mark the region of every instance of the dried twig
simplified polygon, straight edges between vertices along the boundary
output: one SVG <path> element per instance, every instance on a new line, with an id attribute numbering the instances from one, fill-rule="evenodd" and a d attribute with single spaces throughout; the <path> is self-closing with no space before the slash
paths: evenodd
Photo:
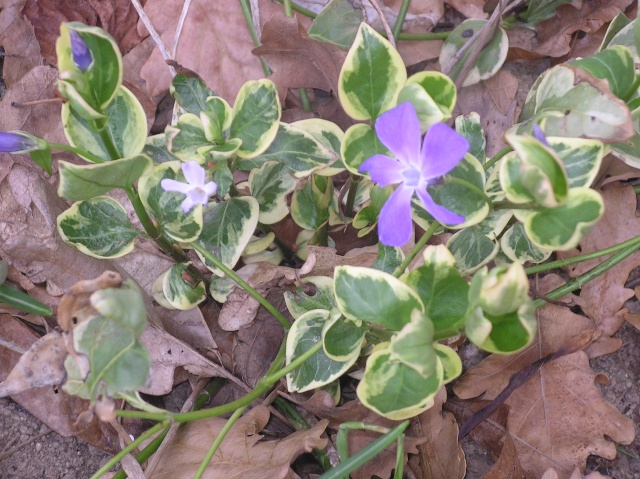
<path id="1" fill-rule="evenodd" d="M 177 49 L 182 30 L 183 26 L 191 4 L 191 0 L 185 0 L 181 14 L 176 29 L 172 51 L 172 58 L 176 58 Z"/>
<path id="2" fill-rule="evenodd" d="M 146 14 L 139 0 L 130 0 L 136 10 L 140 18 L 154 41 L 165 61 L 169 60 L 173 60 L 166 46 L 158 33 L 152 24 L 149 18 Z M 173 78 L 176 76 L 176 72 L 173 66 L 167 65 Z"/>
<path id="3" fill-rule="evenodd" d="M 395 38 L 394 37 L 391 29 L 381 9 L 376 0 L 369 0 L 370 3 L 376 11 L 382 23 L 386 33 L 389 41 L 394 48 L 396 48 Z"/>

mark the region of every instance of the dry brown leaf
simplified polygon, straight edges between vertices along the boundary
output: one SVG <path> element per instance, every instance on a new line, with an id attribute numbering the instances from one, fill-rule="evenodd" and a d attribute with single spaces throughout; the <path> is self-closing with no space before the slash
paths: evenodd
<path id="1" fill-rule="evenodd" d="M 518 89 L 518 79 L 512 74 L 505 70 L 501 70 L 487 80 L 484 81 L 484 85 L 491 98 L 498 109 L 503 115 L 512 109 L 512 106 L 516 101 L 515 97 Z"/>
<path id="2" fill-rule="evenodd" d="M 227 479 L 231 478 L 254 479 L 282 479 L 295 477 L 290 468 L 290 463 L 302 453 L 324 448 L 327 440 L 320 437 L 327 425 L 327 421 L 321 421 L 311 429 L 298 431 L 283 439 L 271 441 L 261 441 L 262 437 L 259 433 L 264 427 L 269 419 L 269 410 L 263 406 L 258 406 L 248 412 L 235 423 L 225 437 L 204 474 L 202 479 Z M 176 436 L 164 452 L 155 470 L 149 479 L 192 479 L 208 449 L 228 420 L 220 418 L 209 418 L 186 424 L 178 432 Z"/>
<path id="3" fill-rule="evenodd" d="M 113 454 L 118 450 L 116 433 L 108 424 L 101 424 L 95 417 L 90 423 L 80 423 L 76 422 L 80 414 L 89 409 L 89 402 L 74 396 L 70 396 L 62 391 L 55 391 L 50 385 L 18 393 L 12 393 L 11 398 L 52 429 L 65 437 L 76 436 L 83 441 Z M 0 319 L 0 337 L 12 342 L 26 350 L 40 338 L 35 333 L 20 322 L 4 314 Z M 5 379 L 20 359 L 20 354 L 0 346 L 0 381 Z"/>
<path id="4" fill-rule="evenodd" d="M 596 322 L 604 335 L 611 336 L 623 325 L 626 311 L 622 309 L 624 302 L 633 296 L 634 292 L 624 286 L 632 270 L 640 264 L 640 253 L 637 252 L 581 288 L 580 304 L 584 312 Z M 623 186 L 617 183 L 608 185 L 601 191 L 605 205 L 605 214 L 590 233 L 584 237 L 580 244 L 580 252 L 574 251 L 558 255 L 562 257 L 593 252 L 622 242 L 640 234 L 640 223 L 636 215 L 636 196 L 632 186 Z M 576 264 L 565 268 L 569 275 L 573 277 L 580 275 L 601 263 L 605 259 L 601 258 Z"/>
<path id="5" fill-rule="evenodd" d="M 22 13 L 14 17 L 9 25 L 4 29 L 0 27 L 0 45 L 5 48 L 4 67 L 2 73 L 6 86 L 10 87 L 19 80 L 34 67 L 41 64 L 41 56 L 40 47 L 36 38 L 33 27 L 27 18 Z M 10 5 L 4 7 L 0 1 L 0 17 L 2 17 L 5 12 L 4 8 L 7 8 L 7 15 L 14 11 Z M 0 18 L 0 24 L 4 23 L 2 18 Z"/>
<path id="6" fill-rule="evenodd" d="M 411 429 L 418 437 L 427 437 L 427 442 L 418 445 L 418 454 L 412 458 L 413 469 L 418 475 L 418 479 L 461 479 L 465 476 L 466 468 L 465 454 L 458 440 L 458 425 L 452 413 L 443 413 L 442 406 L 447 397 L 446 388 L 442 387 L 436 396 L 432 407 L 412 420 Z"/>
<path id="7" fill-rule="evenodd" d="M 596 471 L 594 471 L 586 475 L 586 476 L 582 474 L 578 468 L 576 468 L 571 475 L 569 479 L 612 479 L 608 476 L 605 476 Z M 559 479 L 558 473 L 553 469 L 547 469 L 540 479 Z"/>
<path id="8" fill-rule="evenodd" d="M 640 174 L 639 170 L 628 165 L 613 155 L 609 154 L 604 158 L 598 174 L 592 186 L 594 188 L 601 188 L 610 183 L 627 180 L 633 178 L 638 178 Z"/>
<path id="9" fill-rule="evenodd" d="M 474 18 L 485 19 L 489 16 L 483 9 L 484 4 L 486 0 L 445 0 L 445 3 L 449 5 L 461 13 L 468 18 Z"/>
<path id="10" fill-rule="evenodd" d="M 594 33 L 633 3 L 633 0 L 592 0 L 581 2 L 581 8 L 568 4 L 563 4 L 558 7 L 556 16 L 542 22 L 538 24 L 535 30 L 523 28 L 518 28 L 508 31 L 510 49 L 517 51 L 521 50 L 527 53 L 532 53 L 539 57 L 549 56 L 554 57 L 559 57 L 569 52 L 571 48 L 573 34 L 579 31 L 588 34 Z"/>
<path id="11" fill-rule="evenodd" d="M 526 477 L 518 458 L 516 449 L 511 435 L 507 432 L 505 436 L 504 444 L 499 458 L 489 471 L 484 475 L 482 479 L 525 479 Z"/>
<path id="12" fill-rule="evenodd" d="M 635 437 L 634 424 L 603 398 L 600 391 L 594 383 L 598 375 L 591 370 L 586 353 L 579 351 L 563 357 L 545 366 L 529 381 L 515 391 L 505 403 L 511 407 L 508 422 L 508 430 L 513 437 L 520 462 L 528 478 L 537 479 L 550 467 L 557 469 L 560 478 L 568 478 L 576 467 L 584 468 L 588 454 L 596 454 L 612 460 L 616 454 L 615 443 L 607 440 L 605 436 L 623 444 L 632 442 Z M 485 394 L 484 399 L 493 399 L 505 388 L 511 376 L 535 361 L 555 351 L 569 339 L 592 327 L 590 320 L 571 312 L 568 308 L 552 305 L 548 305 L 538 311 L 538 336 L 533 345 L 521 352 L 509 356 L 491 355 L 479 365 L 469 370 L 454 387 L 456 394 L 463 398 L 470 398 Z M 546 292 L 564 282 L 556 275 L 548 275 L 540 281 L 539 289 Z"/>

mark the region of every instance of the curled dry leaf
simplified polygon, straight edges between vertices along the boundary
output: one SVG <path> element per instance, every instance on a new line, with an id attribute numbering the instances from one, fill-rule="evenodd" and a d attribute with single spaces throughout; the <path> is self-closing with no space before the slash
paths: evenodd
<path id="1" fill-rule="evenodd" d="M 586 353 L 578 351 L 547 364 L 530 380 L 515 391 L 505 402 L 511 408 L 508 421 L 508 430 L 512 435 L 519 459 L 527 478 L 538 478 L 550 467 L 556 468 L 561 479 L 568 479 L 575 467 L 584 468 L 588 454 L 596 454 L 609 459 L 616 457 L 615 443 L 606 439 L 607 436 L 617 443 L 627 444 L 635 440 L 634 424 L 603 398 L 600 391 L 594 383 L 598 375 L 591 370 Z M 493 399 L 505 388 L 511 376 L 525 367 L 550 353 L 554 353 L 571 338 L 593 327 L 589 319 L 572 313 L 568 308 L 552 305 L 548 305 L 538 311 L 539 328 L 536 343 L 518 354 L 507 356 L 491 355 L 479 365 L 469 370 L 454 387 L 456 394 L 462 398 L 476 397 L 484 393 L 486 399 Z M 539 287 L 542 291 L 547 291 L 564 283 L 557 275 L 549 275 L 543 278 Z"/>
<path id="2" fill-rule="evenodd" d="M 514 443 L 511 434 L 507 432 L 505 435 L 503 448 L 499 458 L 489 471 L 484 475 L 482 479 L 526 479 L 526 476 L 519 461 Z"/>
<path id="3" fill-rule="evenodd" d="M 311 429 L 298 431 L 283 439 L 271 441 L 260 441 L 264 437 L 259 434 L 269 420 L 269 410 L 263 406 L 258 406 L 245 414 L 233 425 L 216 452 L 203 476 L 203 479 L 226 479 L 230 478 L 255 479 L 269 478 L 273 479 L 294 477 L 289 466 L 300 454 L 325 447 L 327 440 L 320 437 L 327 425 L 327 421 L 321 421 Z M 226 424 L 227 420 L 220 418 L 209 418 L 186 424 L 182 427 L 164 452 L 155 470 L 149 479 L 191 479 L 194 475 L 211 444 Z"/>

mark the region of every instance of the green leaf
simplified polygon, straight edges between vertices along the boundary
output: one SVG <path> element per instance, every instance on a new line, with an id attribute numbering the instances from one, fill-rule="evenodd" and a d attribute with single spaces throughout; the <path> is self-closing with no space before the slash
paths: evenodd
<path id="1" fill-rule="evenodd" d="M 466 139 L 470 143 L 469 153 L 477 159 L 478 159 L 483 165 L 486 159 L 486 138 L 481 123 L 480 116 L 475 112 L 471 112 L 470 114 L 458 116 L 455 121 L 455 130 Z"/>
<path id="2" fill-rule="evenodd" d="M 385 272 L 386 273 L 392 274 L 400 265 L 404 259 L 404 254 L 400 248 L 387 246 L 381 243 L 378 243 L 378 255 L 371 267 L 373 269 Z"/>
<path id="3" fill-rule="evenodd" d="M 307 182 L 303 188 L 295 190 L 292 197 L 291 206 L 291 217 L 300 227 L 310 230 L 315 230 L 319 228 L 329 221 L 330 217 L 330 208 L 337 210 L 338 205 L 332 179 L 313 175 Z"/>
<path id="4" fill-rule="evenodd" d="M 525 232 L 532 242 L 541 248 L 546 249 L 566 251 L 577 246 L 582 238 L 600 218 L 604 211 L 604 203 L 599 193 L 588 188 L 571 188 L 566 203 L 554 208 L 545 209 L 535 212 L 526 218 L 525 225 Z"/>
<path id="5" fill-rule="evenodd" d="M 422 134 L 432 125 L 443 120 L 444 116 L 438 106 L 424 89 L 418 83 L 407 83 L 400 92 L 397 101 L 398 105 L 407 102 L 411 103 L 414 107 L 419 119 Z"/>
<path id="6" fill-rule="evenodd" d="M 52 174 L 52 167 L 51 163 L 52 161 L 51 152 L 50 148 L 46 147 L 38 150 L 33 150 L 28 153 L 33 161 L 50 175 Z"/>
<path id="7" fill-rule="evenodd" d="M 324 176 L 333 176 L 345 170 L 340 154 L 342 141 L 345 134 L 338 125 L 330 121 L 318 118 L 310 118 L 291 123 L 291 126 L 302 129 L 311 135 L 319 142 L 332 152 L 338 159 L 329 166 L 315 171 L 316 174 Z"/>
<path id="8" fill-rule="evenodd" d="M 485 351 L 500 354 L 512 354 L 529 346 L 536 336 L 537 324 L 534 307 L 531 301 L 519 307 L 518 311 L 499 316 L 494 316 L 483 312 L 481 308 L 476 308 L 467 318 L 465 329 L 465 333 L 469 340 Z"/>
<path id="9" fill-rule="evenodd" d="M 502 159 L 500 173 L 500 181 L 508 199 L 515 203 L 521 203 L 534 202 L 544 207 L 554 207 L 564 202 L 567 197 L 569 186 L 567 175 L 563 164 L 555 153 L 553 149 L 544 145 L 536 138 L 511 135 L 506 135 L 506 139 L 512 146 L 517 155 Z"/>
<path id="10" fill-rule="evenodd" d="M 615 96 L 624 100 L 625 96 L 634 82 L 635 76 L 635 67 L 633 54 L 629 48 L 621 45 L 615 45 L 591 56 L 568 62 L 568 65 L 580 68 L 584 70 L 596 78 L 607 80 L 610 88 Z"/>
<path id="11" fill-rule="evenodd" d="M 190 310 L 206 299 L 206 291 L 204 282 L 200 281 L 194 286 L 190 285 L 183 276 L 184 271 L 188 268 L 189 263 L 178 263 L 171 266 L 162 276 L 162 287 L 165 298 L 174 309 L 181 310 Z"/>
<path id="12" fill-rule="evenodd" d="M 531 132 L 533 123 L 539 123 L 548 136 L 554 136 L 595 139 L 607 142 L 623 142 L 634 134 L 633 123 L 629 109 L 623 101 L 613 95 L 609 89 L 603 86 L 600 80 L 595 79 L 580 69 L 566 65 L 558 65 L 545 73 L 534 85 L 527 98 L 525 106 L 519 119 L 522 123 L 513 127 L 510 131 L 522 134 Z"/>
<path id="13" fill-rule="evenodd" d="M 0 304 L 5 304 L 31 314 L 46 316 L 50 316 L 53 314 L 50 308 L 46 305 L 34 299 L 27 294 L 17 290 L 5 284 L 0 284 Z"/>
<path id="14" fill-rule="evenodd" d="M 101 393 L 111 397 L 121 392 L 133 392 L 145 386 L 151 362 L 149 355 L 138 339 L 145 327 L 146 321 L 146 313 L 141 293 L 132 280 L 126 280 L 121 288 L 102 289 L 92 294 L 90 300 L 92 305 L 100 315 L 78 325 L 74 330 L 74 347 L 80 353 L 89 357 L 90 371 L 84 382 L 88 389 L 92 403 Z"/>
<path id="15" fill-rule="evenodd" d="M 295 293 L 288 291 L 284 291 L 284 298 L 288 309 L 294 319 L 297 319 L 305 313 L 318 309 L 323 309 L 328 311 L 336 307 L 335 297 L 333 291 L 333 279 L 325 276 L 310 276 L 302 279 L 302 284 L 309 285 L 303 288 L 298 285 L 295 286 Z"/>
<path id="16" fill-rule="evenodd" d="M 449 33 L 440 52 L 439 62 L 443 69 L 449 69 L 448 75 L 452 80 L 456 80 L 467 60 L 472 49 L 468 49 L 461 57 L 456 59 L 456 55 L 465 44 L 486 24 L 488 20 L 468 19 L 459 24 L 454 30 Z M 508 39 L 505 31 L 499 27 L 488 45 L 482 47 L 482 51 L 464 80 L 463 87 L 473 85 L 494 75 L 502 66 L 506 58 L 509 45 Z M 455 65 L 451 64 L 455 60 Z"/>
<path id="17" fill-rule="evenodd" d="M 124 209 L 118 202 L 109 197 L 101 196 L 74 203 L 75 204 L 57 217 L 58 231 L 64 241 L 89 256 L 97 258 L 117 258 L 125 255 L 133 250 L 135 239 L 140 233 L 130 222 Z"/>
<path id="18" fill-rule="evenodd" d="M 456 233 L 449 239 L 446 246 L 451 252 L 455 258 L 457 267 L 462 274 L 471 274 L 494 259 L 499 250 L 499 245 L 497 241 L 485 234 L 480 226 L 472 226 L 464 229 Z"/>
<path id="19" fill-rule="evenodd" d="M 437 369 L 440 365 L 435 351 L 432 346 L 434 333 L 434 327 L 430 320 L 425 316 L 419 313 L 413 315 L 412 321 L 404 326 L 402 330 L 394 335 L 391 340 L 388 347 L 391 361 L 399 361 L 412 368 L 425 378 L 429 378 Z"/>
<path id="20" fill-rule="evenodd" d="M 443 368 L 441 362 L 437 361 L 435 371 L 430 377 L 426 378 L 414 369 L 399 361 L 392 361 L 390 351 L 381 345 L 368 357 L 365 373 L 357 389 L 357 396 L 363 404 L 377 413 L 392 420 L 400 420 L 418 415 L 433 405 L 433 399 L 443 383 Z"/>
<path id="21" fill-rule="evenodd" d="M 417 293 L 425 307 L 427 316 L 432 322 L 437 340 L 457 334 L 461 328 L 468 309 L 468 294 L 469 286 L 456 267 L 456 258 L 442 245 L 438 246 L 427 246 L 423 254 L 424 258 L 424 264 L 402 277 L 403 281 Z"/>
<path id="22" fill-rule="evenodd" d="M 308 34 L 313 39 L 337 45 L 344 49 L 348 49 L 353 43 L 356 37 L 360 25 L 363 20 L 362 10 L 358 7 L 353 5 L 347 0 L 331 0 L 320 12 L 309 27 Z"/>
<path id="23" fill-rule="evenodd" d="M 346 372 L 357 359 L 357 354 L 350 361 L 342 362 L 333 360 L 328 357 L 322 348 L 319 351 L 297 368 L 287 375 L 287 387 L 290 392 L 302 392 L 317 388 L 333 381 Z M 293 324 L 287 336 L 286 349 L 286 363 L 289 364 L 320 341 L 322 340 L 322 331 L 329 316 L 329 311 L 323 310 L 312 310 L 299 317 Z"/>
<path id="24" fill-rule="evenodd" d="M 231 127 L 233 116 L 233 111 L 227 102 L 223 99 L 216 96 L 212 96 L 207 99 L 204 110 L 200 113 L 200 117 L 203 123 L 205 134 L 212 143 L 219 144 L 224 142 L 224 132 Z M 240 139 L 235 139 L 239 147 L 242 143 Z"/>
<path id="25" fill-rule="evenodd" d="M 56 50 L 61 83 L 69 86 L 95 111 L 102 113 L 116 95 L 122 83 L 123 75 L 122 57 L 117 44 L 113 38 L 101 28 L 88 26 L 78 22 L 70 22 L 60 24 L 60 35 L 56 43 Z M 71 51 L 70 30 L 77 32 L 85 42 L 90 52 L 93 61 L 84 73 L 75 65 Z M 76 108 L 75 98 L 73 94 L 69 98 L 72 108 Z M 64 87 L 60 90 L 65 91 Z"/>
<path id="26" fill-rule="evenodd" d="M 610 45 L 614 45 L 613 41 L 622 30 L 630 25 L 631 21 L 622 11 L 613 18 L 608 27 L 598 51 L 602 51 Z M 633 47 L 632 51 L 635 55 L 635 50 L 633 38 L 633 32 L 631 35 L 631 46 L 627 45 L 629 48 Z M 625 43 L 617 43 L 621 45 Z M 631 26 L 631 31 L 634 31 Z"/>
<path id="27" fill-rule="evenodd" d="M 166 135 L 163 133 L 161 134 L 154 135 L 147 137 L 146 143 L 143 150 L 143 153 L 150 157 L 156 166 L 157 165 L 166 162 L 180 160 L 168 151 L 166 140 Z"/>
<path id="28" fill-rule="evenodd" d="M 205 211 L 203 219 L 203 230 L 196 242 L 210 251 L 227 267 L 233 268 L 239 259 L 244 249 L 249 242 L 258 222 L 259 206 L 256 200 L 252 197 L 235 197 L 224 202 L 213 205 Z M 207 261 L 198 253 L 205 266 L 215 274 L 222 277 L 223 273 Z"/>
<path id="29" fill-rule="evenodd" d="M 565 138 L 553 137 L 547 139 L 551 147 L 555 152 L 560 160 L 564 165 L 569 182 L 569 188 L 582 187 L 587 187 L 591 185 L 599 171 L 603 158 L 606 152 L 604 144 L 600 141 L 577 138 Z"/>
<path id="30" fill-rule="evenodd" d="M 139 101 L 127 88 L 120 86 L 105 111 L 106 120 L 88 121 L 84 119 L 66 102 L 62 107 L 62 119 L 65 135 L 71 145 L 86 151 L 107 161 L 134 156 L 142 152 L 147 138 L 147 124 L 146 115 Z M 110 150 L 105 144 L 98 131 L 103 129 L 112 140 L 118 157 L 112 157 Z M 105 126 L 101 125 L 102 121 L 106 121 Z"/>
<path id="31" fill-rule="evenodd" d="M 345 166 L 352 174 L 363 175 L 359 171 L 360 166 L 368 159 L 375 154 L 383 154 L 389 156 L 390 153 L 385 146 L 381 143 L 372 127 L 364 124 L 355 124 L 346 131 L 342 142 L 341 153 Z"/>
<path id="32" fill-rule="evenodd" d="M 339 96 L 341 104 L 348 115 L 357 120 L 374 120 L 382 113 L 392 108 L 401 89 L 407 79 L 405 66 L 399 54 L 391 44 L 367 24 L 362 22 L 355 40 L 348 53 L 339 75 Z"/>
<path id="33" fill-rule="evenodd" d="M 397 104 L 405 102 L 411 102 L 416 110 L 420 121 L 422 134 L 430 127 L 434 123 L 446 120 L 451 117 L 456 102 L 457 92 L 454 84 L 449 77 L 439 72 L 433 71 L 417 73 L 408 78 L 406 83 L 400 92 L 398 97 Z"/>
<path id="34" fill-rule="evenodd" d="M 572 3 L 572 0 L 530 0 L 528 3 L 528 7 L 526 11 L 522 16 L 526 20 L 527 26 L 534 27 L 540 22 L 554 16 L 559 5 L 566 3 Z"/>
<path id="35" fill-rule="evenodd" d="M 183 74 L 179 74 L 174 77 L 170 86 L 169 92 L 176 102 L 185 112 L 199 115 L 202 110 L 206 110 L 206 100 L 211 96 L 215 95 L 206 85 L 200 77 L 188 76 Z"/>
<path id="36" fill-rule="evenodd" d="M 252 170 L 249 176 L 249 187 L 252 195 L 257 201 L 260 207 L 259 222 L 265 224 L 273 224 L 283 219 L 289 212 L 286 196 L 296 188 L 297 181 L 293 178 L 284 164 L 273 161 L 265 162 L 259 169 Z"/>
<path id="37" fill-rule="evenodd" d="M 205 134 L 204 128 L 200 117 L 190 113 L 180 115 L 176 126 L 168 126 L 165 131 L 166 133 L 166 140 L 169 151 L 174 155 L 184 161 L 189 161 L 194 160 L 203 165 L 206 159 L 205 154 L 214 148 L 215 145 L 209 141 Z"/>
<path id="38" fill-rule="evenodd" d="M 523 264 L 526 262 L 539 263 L 548 259 L 551 254 L 551 250 L 542 249 L 535 245 L 525 234 L 524 225 L 517 223 L 508 229 L 500 239 L 500 244 L 502 251 L 509 259 Z"/>
<path id="39" fill-rule="evenodd" d="M 8 265 L 7 261 L 3 260 L 0 260 L 0 284 L 4 284 L 6 280 L 8 275 Z"/>
<path id="40" fill-rule="evenodd" d="M 473 306 L 479 305 L 485 312 L 494 316 L 500 316 L 517 311 L 521 305 L 529 301 L 529 284 L 527 276 L 522 265 L 518 263 L 513 263 L 508 266 L 497 266 L 488 271 L 486 267 L 479 271 L 472 279 L 469 292 L 469 299 Z"/>
<path id="41" fill-rule="evenodd" d="M 461 375 L 463 368 L 462 362 L 457 352 L 451 348 L 443 344 L 437 343 L 433 343 L 432 347 L 434 348 L 443 366 L 444 373 L 443 380 L 443 384 L 447 384 Z"/>
<path id="42" fill-rule="evenodd" d="M 163 232 L 176 241 L 185 242 L 193 241 L 199 237 L 203 226 L 203 205 L 199 204 L 194 206 L 186 215 L 181 206 L 186 196 L 181 193 L 165 191 L 161 186 L 161 180 L 170 179 L 182 182 L 186 182 L 181 169 L 182 161 L 165 162 L 155 167 L 151 174 L 142 177 L 139 182 L 139 194 L 145 208 L 151 212 L 162 228 Z"/>
<path id="43" fill-rule="evenodd" d="M 337 266 L 334 273 L 334 292 L 338 308 L 348 319 L 376 323 L 394 331 L 400 330 L 409 322 L 414 311 L 424 312 L 424 307 L 416 293 L 410 287 L 391 275 L 383 272 L 361 267 Z"/>
<path id="44" fill-rule="evenodd" d="M 313 172 L 331 165 L 337 159 L 337 155 L 327 148 L 310 134 L 303 130 L 281 122 L 275 139 L 261 155 L 248 160 L 241 160 L 236 163 L 240 169 L 250 169 L 258 167 L 268 161 L 277 161 L 287 166 L 295 177 L 299 178 L 308 176 Z"/>
<path id="45" fill-rule="evenodd" d="M 640 169 L 640 135 L 636 135 L 626 141 L 610 144 L 612 154 L 616 157 L 620 159 L 625 163 L 633 168 Z"/>
<path id="46" fill-rule="evenodd" d="M 366 326 L 344 319 L 336 309 L 337 314 L 333 317 L 330 317 L 325 323 L 322 332 L 323 346 L 325 354 L 330 358 L 336 361 L 345 362 L 357 359 L 364 342 L 365 334 L 368 330 Z"/>
<path id="47" fill-rule="evenodd" d="M 108 192 L 116 188 L 126 189 L 131 188 L 136 180 L 141 176 L 150 172 L 153 165 L 151 159 L 145 155 L 142 154 L 105 163 L 78 166 L 65 161 L 59 161 L 60 181 L 58 191 L 59 196 L 71 201 L 85 200 Z"/>
<path id="48" fill-rule="evenodd" d="M 230 169 L 227 161 L 221 161 L 216 163 L 214 167 L 209 170 L 212 174 L 212 180 L 216 183 L 217 187 L 216 193 L 219 198 L 223 198 L 228 195 L 232 185 L 234 182 L 233 177 L 233 173 Z"/>
<path id="49" fill-rule="evenodd" d="M 468 227 L 481 222 L 489 212 L 490 208 L 484 195 L 485 175 L 483 167 L 475 157 L 467 154 L 452 171 L 443 177 L 444 183 L 428 186 L 428 191 L 436 203 L 464 217 L 465 222 L 450 227 L 457 229 Z"/>
<path id="50" fill-rule="evenodd" d="M 249 81 L 245 83 L 237 94 L 233 109 L 233 118 L 230 128 L 230 137 L 242 140 L 242 144 L 237 153 L 240 158 L 254 158 L 266 150 L 278 133 L 278 127 L 281 114 L 281 107 L 276 87 L 272 80 L 262 79 L 264 80 Z"/>

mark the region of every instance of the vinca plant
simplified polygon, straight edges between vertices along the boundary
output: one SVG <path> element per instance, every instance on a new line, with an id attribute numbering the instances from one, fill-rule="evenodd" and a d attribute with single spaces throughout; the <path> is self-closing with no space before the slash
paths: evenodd
<path id="1" fill-rule="evenodd" d="M 196 307 L 209 296 L 223 304 L 236 283 L 260 302 L 288 331 L 282 349 L 264 379 L 247 396 L 226 406 L 190 413 L 174 414 L 143 404 L 136 392 L 145 385 L 150 359 L 139 340 L 145 321 L 144 306 L 134 282 L 100 290 L 91 300 L 99 320 L 76 325 L 72 340 L 77 354 L 68 357 L 66 391 L 89 398 L 94 405 L 121 396 L 145 411 L 115 411 L 116 415 L 158 420 L 157 432 L 173 421 L 183 422 L 231 412 L 235 421 L 248 405 L 285 376 L 289 392 L 304 392 L 333 384 L 350 372 L 358 378 L 357 395 L 362 403 L 384 417 L 402 421 L 430 408 L 438 391 L 462 373 L 461 359 L 447 340 L 464 335 L 481 350 L 508 355 L 529 347 L 536 335 L 536 309 L 544 303 L 530 297 L 527 273 L 555 267 L 541 264 L 554 252 L 574 248 L 604 213 L 603 199 L 591 187 L 605 154 L 611 152 L 633 166 L 640 166 L 640 135 L 624 126 L 640 104 L 634 61 L 637 49 L 633 23 L 608 33 L 597 55 L 552 67 L 535 82 L 517 124 L 504 133 L 507 147 L 489 159 L 480 117 L 472 111 L 452 119 L 457 93 L 453 78 L 432 70 L 409 75 L 393 44 L 364 22 L 359 26 L 340 72 L 338 97 L 343 110 L 356 122 L 344 132 L 335 124 L 319 118 L 287 123 L 281 121 L 282 108 L 275 84 L 268 79 L 245 82 L 235 99 L 222 98 L 195 76 L 175 75 L 170 91 L 176 103 L 174 120 L 163 134 L 150 136 L 142 104 L 123 84 L 123 59 L 115 42 L 104 30 L 74 22 L 62 25 L 57 45 L 60 95 L 65 99 L 61 118 L 69 145 L 51 144 L 22 131 L 0 133 L 0 151 L 30 155 L 48 174 L 52 172 L 51 149 L 65 149 L 77 154 L 77 163 L 58 161 L 59 195 L 71 204 L 56 222 L 63 241 L 94 258 L 114 259 L 133 252 L 140 240 L 152 242 L 176 263 L 153 284 L 154 299 L 166 308 L 184 310 Z M 233 271 L 241 261 L 305 261 L 309 245 L 327 246 L 347 225 L 378 240 L 378 257 L 370 267 L 338 266 L 330 276 L 302 276 L 284 298 L 293 323 Z M 476 82 L 495 74 L 507 54 L 501 29 L 479 58 L 464 84 Z M 271 226 L 289 216 L 300 228 L 295 259 L 283 249 Z M 442 51 L 443 65 L 470 37 L 461 33 L 481 27 L 486 21 L 465 22 L 451 33 Z M 131 222 L 125 206 L 108 193 L 123 189 L 138 220 Z M 557 299 L 589 279 L 580 278 L 547 295 Z M 427 245 L 430 239 L 448 233 L 450 239 Z M 119 361 L 105 361 L 105 350 Z"/>

